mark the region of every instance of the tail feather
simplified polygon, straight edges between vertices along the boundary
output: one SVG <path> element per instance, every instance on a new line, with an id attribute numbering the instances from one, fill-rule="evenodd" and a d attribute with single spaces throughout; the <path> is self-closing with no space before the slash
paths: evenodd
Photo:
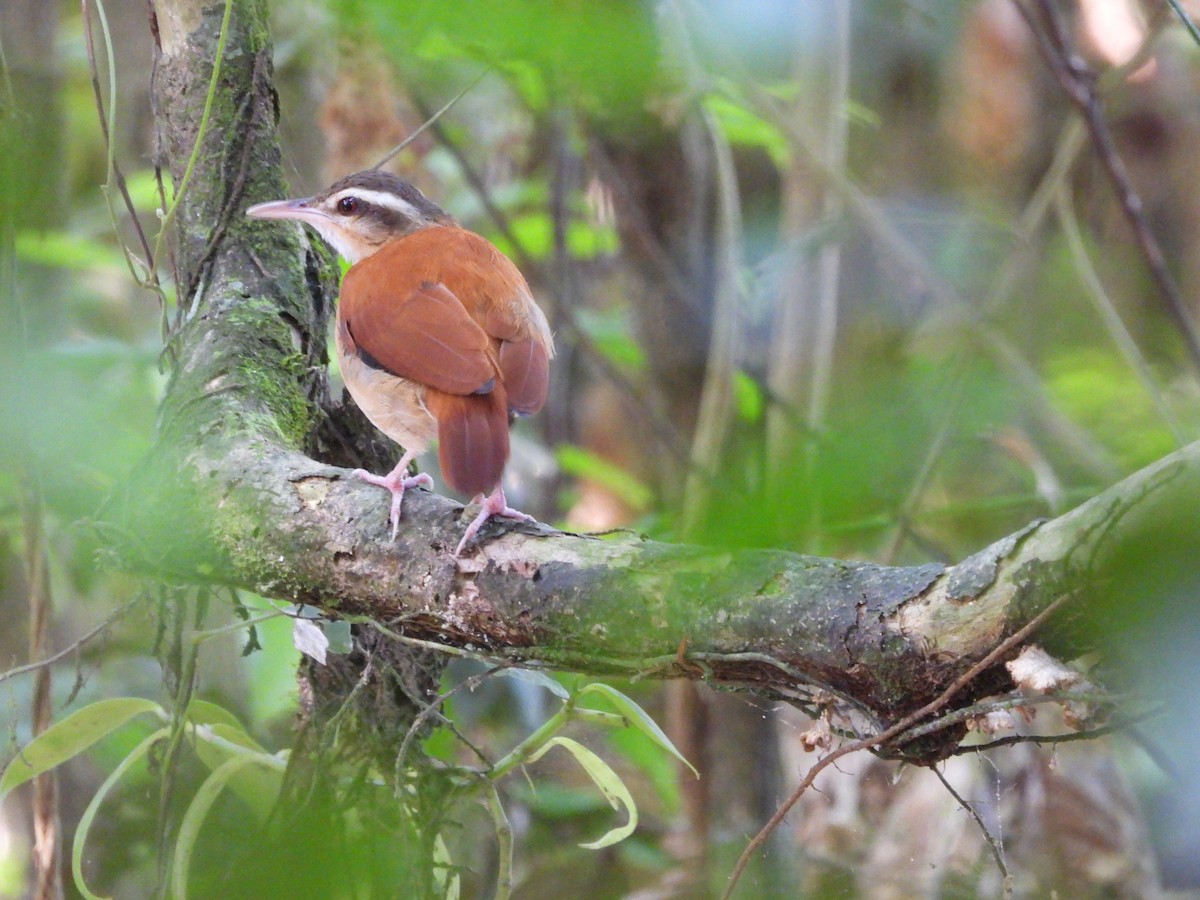
<path id="1" fill-rule="evenodd" d="M 546 347 L 533 338 L 521 341 L 501 343 L 499 354 L 499 363 L 507 393 L 510 410 L 519 415 L 530 415 L 539 411 L 546 401 L 548 388 L 549 362 Z"/>
<path id="2" fill-rule="evenodd" d="M 438 423 L 439 463 L 445 481 L 455 490 L 468 495 L 491 492 L 499 483 L 509 455 L 509 428 L 506 396 L 502 386 L 498 385 L 487 394 L 453 395 L 433 390 L 427 391 L 426 404 Z"/>

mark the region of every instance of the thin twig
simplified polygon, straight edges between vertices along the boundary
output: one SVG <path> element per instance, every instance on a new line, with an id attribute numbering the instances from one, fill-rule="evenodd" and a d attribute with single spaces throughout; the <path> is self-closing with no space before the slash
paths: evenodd
<path id="1" fill-rule="evenodd" d="M 1200 45 L 1200 30 L 1194 21 L 1182 6 L 1179 0 L 1167 0 L 1168 4 L 1182 23 L 1189 34 L 1196 43 Z"/>
<path id="2" fill-rule="evenodd" d="M 161 219 L 160 228 L 149 263 L 156 268 L 164 241 L 177 214 L 193 175 L 206 136 L 220 77 L 234 0 L 226 0 L 216 47 L 210 79 L 200 120 L 197 127 L 196 138 L 182 176 L 169 204 Z M 186 298 L 181 296 L 177 299 L 181 308 Z"/>
<path id="3" fill-rule="evenodd" d="M 165 898 L 170 881 L 170 868 L 173 857 L 170 847 L 174 832 L 172 827 L 174 795 L 178 785 L 180 756 L 188 726 L 187 714 L 196 686 L 196 670 L 200 646 L 199 642 L 184 639 L 186 600 L 183 590 L 174 593 L 176 601 L 173 662 L 178 664 L 176 684 L 168 729 L 169 733 L 161 761 L 158 816 L 155 829 L 158 865 L 158 882 L 156 894 Z M 192 625 L 194 631 L 199 631 L 208 606 L 209 588 L 202 587 L 195 590 L 195 608 Z"/>
<path id="4" fill-rule="evenodd" d="M 106 180 L 104 194 L 115 231 L 119 236 L 116 213 L 111 201 L 111 187 L 114 183 L 121 195 L 135 233 L 142 248 L 143 260 L 138 260 L 122 240 L 121 245 L 127 266 L 136 283 L 154 292 L 159 300 L 161 315 L 165 315 L 165 297 L 153 264 L 153 256 L 150 245 L 128 190 L 125 178 L 115 158 L 115 150 L 111 135 L 115 120 L 115 72 L 111 39 L 102 1 L 97 3 L 97 10 L 105 40 L 105 48 L 109 71 L 111 108 L 106 111 L 102 94 L 91 27 L 90 0 L 82 0 L 82 14 L 85 42 L 93 92 L 106 153 Z M 134 265 L 135 260 L 141 263 L 145 271 L 139 275 Z"/>
<path id="5" fill-rule="evenodd" d="M 1013 896 L 1013 885 L 1012 878 L 1004 859 L 1003 848 L 987 827 L 977 810 L 957 792 L 937 766 L 932 766 L 932 771 L 947 791 L 961 807 L 972 816 L 991 851 L 1002 877 L 1004 897 L 1009 898 Z"/>
<path id="6" fill-rule="evenodd" d="M 485 802 L 492 816 L 498 845 L 497 880 L 494 896 L 495 900 L 507 900 L 511 896 L 512 886 L 513 852 L 513 833 L 495 783 L 488 783 L 484 794 Z"/>
<path id="7" fill-rule="evenodd" d="M 963 755 L 969 753 L 980 753 L 1016 744 L 1029 743 L 1056 745 L 1056 744 L 1090 740 L 1127 729 L 1140 722 L 1165 712 L 1164 708 L 1159 707 L 1097 728 L 1057 735 L 1011 735 L 982 744 L 958 747 L 953 751 L 953 755 Z"/>
<path id="8" fill-rule="evenodd" d="M 455 105 L 491 71 L 492 67 L 488 65 L 456 95 L 431 115 L 424 114 L 425 120 L 420 126 L 408 135 L 373 166 L 372 170 L 380 169 L 414 141 Z"/>
<path id="9" fill-rule="evenodd" d="M 424 723 L 428 719 L 434 717 L 447 721 L 440 709 L 445 702 L 464 689 L 472 692 L 488 678 L 503 669 L 516 663 L 504 663 L 490 667 L 484 671 L 467 677 L 442 693 L 427 704 L 415 717 L 404 737 L 396 754 L 395 773 L 394 783 L 399 785 L 401 781 L 400 774 L 410 745 Z M 492 761 L 468 740 L 467 745 L 475 753 L 486 768 L 491 769 Z"/>
<path id="10" fill-rule="evenodd" d="M 72 644 L 50 656 L 8 670 L 0 673 L 0 683 L 12 678 L 36 671 L 45 667 L 52 666 L 63 659 L 81 650 L 83 646 L 108 629 L 134 605 L 139 602 L 141 598 L 136 598 L 122 605 L 104 621 L 76 640 Z"/>
<path id="11" fill-rule="evenodd" d="M 1183 446 L 1187 441 L 1182 429 L 1162 394 L 1149 365 L 1123 321 L 1098 274 L 1085 245 L 1067 186 L 1063 183 L 1055 196 L 1055 212 L 1067 241 L 1069 250 L 1078 275 L 1087 290 L 1088 297 L 1099 314 L 1122 355 L 1145 389 L 1161 418 L 1173 435 L 1177 447 Z"/>
<path id="12" fill-rule="evenodd" d="M 993 699 L 955 710 L 943 716 L 913 728 L 897 738 L 896 743 L 901 744 L 908 743 L 976 717 L 981 717 L 993 712 L 1015 709 L 1024 709 L 1052 703 L 1062 704 L 1073 703 L 1114 704 L 1127 700 L 1125 696 L 1103 692 L 1079 692 L 1062 691 L 1034 696 L 1017 695 L 1002 699 Z"/>
<path id="13" fill-rule="evenodd" d="M 22 565 L 28 611 L 27 649 L 29 658 L 36 663 L 45 656 L 54 612 L 41 478 L 33 463 L 36 458 L 27 436 L 19 429 L 14 439 L 16 499 L 22 538 Z M 31 811 L 33 837 L 32 856 L 35 897 L 44 898 L 62 897 L 62 844 L 57 771 L 45 771 L 34 778 Z M 9 361 L 17 372 L 26 371 L 29 339 L 26 297 L 16 289 L 15 211 L 9 197 L 0 197 L 0 316 L 11 308 L 14 320 L 5 323 Z M 6 156 L 0 164 L 0 184 L 17 174 L 12 168 L 17 149 L 14 138 L 26 131 L 20 119 L 33 113 L 18 110 L 6 58 L 0 44 L 0 88 L 4 93 L 0 107 L 0 152 Z M 36 738 L 51 727 L 54 710 L 51 668 L 35 665 L 36 675 L 30 699 L 31 734 Z"/>
<path id="14" fill-rule="evenodd" d="M 1168 267 L 1161 247 L 1147 219 L 1143 202 L 1134 187 L 1105 118 L 1102 104 L 1096 88 L 1096 75 L 1073 46 L 1052 4 L 1047 0 L 1037 0 L 1043 22 L 1039 22 L 1030 8 L 1019 0 L 1012 0 L 1026 22 L 1045 61 L 1069 100 L 1081 115 L 1090 134 L 1096 152 L 1109 178 L 1123 213 L 1132 230 L 1160 297 L 1177 325 L 1193 366 L 1200 372 L 1200 333 L 1188 309 L 1187 303 Z"/>
<path id="15" fill-rule="evenodd" d="M 243 202 L 243 194 L 249 167 L 250 145 L 249 141 L 242 141 L 240 158 L 236 175 L 230 178 L 225 170 L 225 166 L 234 147 L 235 142 L 227 142 L 222 149 L 222 183 L 226 185 L 225 199 L 214 224 L 207 236 L 203 250 L 196 256 L 186 286 L 177 286 L 178 296 L 182 298 L 197 298 L 192 308 L 198 308 L 200 284 L 207 278 L 214 263 L 217 249 L 224 237 L 231 218 Z M 268 61 L 266 54 L 261 51 L 255 54 L 251 75 L 251 88 L 242 99 L 231 119 L 241 134 L 250 133 L 256 117 L 263 112 L 262 105 L 254 102 L 255 98 L 261 96 L 260 81 L 264 76 Z M 181 304 L 177 309 L 177 313 L 184 308 Z"/>
<path id="16" fill-rule="evenodd" d="M 742 216 L 736 169 L 728 140 L 711 112 L 700 105 L 695 115 L 695 150 L 692 155 L 703 169 L 695 179 L 698 188 L 706 191 L 715 186 L 716 223 L 712 250 L 693 250 L 695 258 L 708 251 L 713 255 L 712 323 L 690 454 L 692 465 L 685 480 L 680 530 L 684 534 L 694 533 L 701 520 L 720 462 L 735 410 L 733 391 L 736 373 L 743 354 L 744 336 L 739 282 L 742 271 Z M 673 34 L 674 57 L 690 92 L 700 92 L 706 78 L 690 36 L 681 2 L 664 4 L 664 21 Z M 697 225 L 688 234 L 700 235 L 708 232 L 707 202 L 696 202 L 689 208 Z"/>
<path id="17" fill-rule="evenodd" d="M 739 858 L 728 881 L 721 900 L 727 900 L 750 860 L 822 771 L 842 757 L 862 750 L 880 746 L 900 735 L 922 719 L 943 707 L 949 700 L 978 675 L 992 666 L 1034 632 L 1073 595 L 1065 594 L 1054 600 L 1024 626 L 1007 638 L 978 662 L 968 669 L 937 697 L 881 733 L 842 746 L 828 754 L 812 766 L 800 784 L 749 843 Z"/>

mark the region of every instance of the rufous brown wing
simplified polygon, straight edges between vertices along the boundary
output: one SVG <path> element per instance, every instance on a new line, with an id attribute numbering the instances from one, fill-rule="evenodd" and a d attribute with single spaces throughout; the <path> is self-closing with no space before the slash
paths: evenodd
<path id="1" fill-rule="evenodd" d="M 461 229 L 436 225 L 391 242 L 350 269 L 343 284 L 338 315 L 356 351 L 369 364 L 426 387 L 426 405 L 438 424 L 439 462 L 447 482 L 462 493 L 486 493 L 498 484 L 509 453 L 508 416 L 536 413 L 546 401 L 550 355 L 543 332 L 529 316 L 529 289 L 516 267 L 483 238 Z"/>

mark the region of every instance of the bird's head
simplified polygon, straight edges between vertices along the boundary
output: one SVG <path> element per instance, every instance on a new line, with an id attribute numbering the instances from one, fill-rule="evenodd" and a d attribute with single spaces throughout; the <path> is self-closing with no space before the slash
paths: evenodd
<path id="1" fill-rule="evenodd" d="M 291 219 L 309 224 L 346 259 L 353 264 L 371 255 L 388 242 L 429 226 L 454 224 L 454 220 L 410 183 L 392 174 L 376 170 L 367 170 L 347 176 L 316 195 L 304 199 L 274 201 L 255 205 L 245 210 L 248 216 L 267 219 Z"/>

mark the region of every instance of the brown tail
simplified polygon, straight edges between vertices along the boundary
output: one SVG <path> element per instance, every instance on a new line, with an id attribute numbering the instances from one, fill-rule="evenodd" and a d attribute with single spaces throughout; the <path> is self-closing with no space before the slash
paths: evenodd
<path id="1" fill-rule="evenodd" d="M 511 412 L 521 415 L 530 415 L 539 411 L 545 403 L 548 389 L 549 363 L 546 348 L 535 340 L 529 339 L 522 341 L 500 343 L 499 362 Z"/>
<path id="2" fill-rule="evenodd" d="M 468 495 L 488 493 L 499 484 L 509 453 L 509 428 L 506 396 L 502 386 L 498 384 L 488 394 L 453 395 L 433 390 L 427 391 L 426 403 L 438 423 L 439 463 L 444 479 L 455 490 Z"/>

